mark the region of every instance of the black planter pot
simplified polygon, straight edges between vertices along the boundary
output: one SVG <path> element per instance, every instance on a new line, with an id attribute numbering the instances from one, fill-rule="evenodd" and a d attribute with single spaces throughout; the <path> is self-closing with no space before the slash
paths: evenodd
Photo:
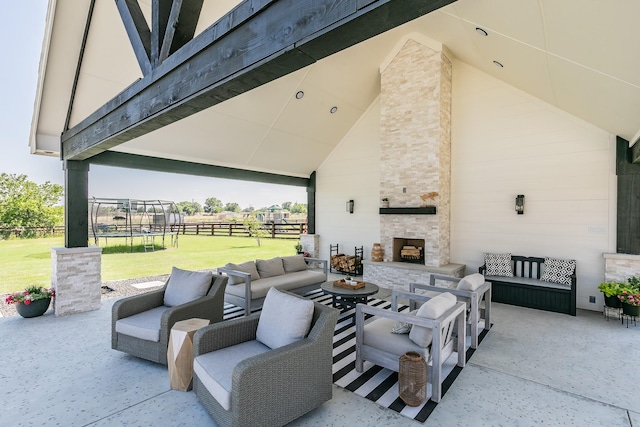
<path id="1" fill-rule="evenodd" d="M 606 307 L 619 308 L 622 306 L 620 300 L 616 295 L 608 297 L 605 294 L 604 299 Z"/>
<path id="2" fill-rule="evenodd" d="M 640 306 L 635 306 L 625 303 L 622 304 L 622 309 L 624 314 L 637 317 L 640 316 Z"/>
<path id="3" fill-rule="evenodd" d="M 51 302 L 51 298 L 46 298 L 44 299 L 36 300 L 27 305 L 23 303 L 19 303 L 16 307 L 18 313 L 24 318 L 28 318 L 40 316 L 44 314 L 47 310 Z"/>

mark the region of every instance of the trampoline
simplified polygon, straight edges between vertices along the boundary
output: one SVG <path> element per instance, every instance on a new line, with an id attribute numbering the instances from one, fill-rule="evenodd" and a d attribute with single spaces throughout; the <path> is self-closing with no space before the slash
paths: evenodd
<path id="1" fill-rule="evenodd" d="M 162 200 L 150 200 L 99 198 L 94 197 L 90 203 L 90 225 L 95 244 L 99 246 L 99 240 L 103 238 L 106 246 L 109 238 L 125 239 L 125 245 L 129 244 L 133 252 L 134 240 L 140 239 L 145 251 L 155 251 L 156 238 L 161 239 L 161 248 L 166 249 L 166 238 L 169 237 L 171 247 L 178 247 L 178 232 L 173 230 L 173 226 L 182 223 L 183 218 L 174 202 Z"/>

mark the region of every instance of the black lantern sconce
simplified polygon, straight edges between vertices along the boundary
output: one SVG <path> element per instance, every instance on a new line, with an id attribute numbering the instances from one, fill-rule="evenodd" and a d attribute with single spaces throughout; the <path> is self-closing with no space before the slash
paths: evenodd
<path id="1" fill-rule="evenodd" d="M 346 211 L 353 215 L 354 211 L 354 200 L 352 199 L 346 202 Z"/>
<path id="2" fill-rule="evenodd" d="M 519 216 L 520 215 L 524 213 L 525 196 L 523 195 L 517 195 L 516 199 L 515 200 L 515 210 Z"/>

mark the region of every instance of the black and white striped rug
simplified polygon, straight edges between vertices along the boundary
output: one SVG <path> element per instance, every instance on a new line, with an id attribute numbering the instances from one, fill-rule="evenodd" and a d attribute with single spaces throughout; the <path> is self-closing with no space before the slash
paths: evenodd
<path id="1" fill-rule="evenodd" d="M 421 422 L 425 422 L 438 404 L 428 399 L 424 404 L 417 407 L 407 406 L 400 398 L 398 392 L 398 373 L 365 361 L 363 372 L 359 373 L 355 369 L 355 327 L 353 320 L 355 313 L 354 309 L 341 311 L 334 333 L 333 354 L 333 382 L 338 386 L 410 418 Z M 443 366 L 443 375 L 445 379 L 442 386 L 444 396 L 463 368 L 456 367 L 457 354 L 453 353 Z M 242 308 L 229 304 L 225 304 L 224 315 L 225 320 L 242 316 L 245 312 Z M 331 296 L 326 295 L 320 290 L 308 293 L 306 297 L 327 305 L 331 305 Z M 371 299 L 369 305 L 387 309 L 391 309 L 391 303 L 385 300 Z M 467 343 L 467 362 L 475 350 L 469 348 L 469 343 Z M 481 343 L 487 331 L 483 330 L 479 337 Z M 431 388 L 428 384 L 427 397 L 431 397 Z M 399 311 L 409 310 L 407 306 L 400 306 Z"/>

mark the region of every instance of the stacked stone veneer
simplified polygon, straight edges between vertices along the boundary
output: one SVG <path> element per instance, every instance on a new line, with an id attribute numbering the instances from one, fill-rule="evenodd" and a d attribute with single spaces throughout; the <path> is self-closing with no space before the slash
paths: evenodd
<path id="1" fill-rule="evenodd" d="M 449 264 L 445 267 L 439 268 L 414 264 L 391 262 L 376 262 L 364 260 L 364 271 L 363 280 L 374 283 L 388 289 L 395 289 L 405 291 L 409 291 L 409 283 L 429 284 L 431 274 L 436 274 L 460 278 L 464 276 L 465 268 L 465 264 Z M 436 286 L 450 286 L 452 282 L 444 282 L 436 281 Z"/>
<path id="2" fill-rule="evenodd" d="M 604 282 L 625 282 L 629 277 L 640 276 L 640 255 L 623 254 L 613 253 L 604 253 L 605 263 L 605 273 Z"/>
<path id="3" fill-rule="evenodd" d="M 423 202 L 420 195 L 431 192 L 438 192 L 440 196 L 436 199 L 437 215 L 380 215 L 380 233 L 386 261 L 391 261 L 394 237 L 425 239 L 425 265 L 439 267 L 449 263 L 450 249 L 450 176 L 452 64 L 442 51 L 437 51 L 410 38 L 381 73 L 381 114 L 380 123 L 381 167 L 380 196 L 390 198 L 390 207 L 419 207 Z"/>
<path id="4" fill-rule="evenodd" d="M 100 309 L 101 300 L 101 254 L 102 248 L 93 246 L 80 248 L 52 248 L 52 286 L 56 293 L 54 300 L 54 314 L 60 316 Z"/>
<path id="5" fill-rule="evenodd" d="M 311 257 L 319 257 L 319 235 L 313 234 L 300 234 L 300 242 L 304 251 L 309 253 Z"/>

